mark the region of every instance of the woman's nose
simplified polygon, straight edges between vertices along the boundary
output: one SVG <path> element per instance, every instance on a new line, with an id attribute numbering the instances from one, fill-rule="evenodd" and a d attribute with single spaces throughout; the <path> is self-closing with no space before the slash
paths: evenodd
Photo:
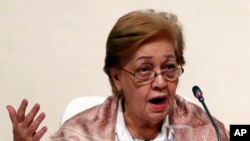
<path id="1" fill-rule="evenodd" d="M 156 73 L 155 76 L 155 78 L 152 83 L 152 87 L 155 89 L 165 89 L 163 88 L 167 87 L 167 81 L 161 73 Z"/>

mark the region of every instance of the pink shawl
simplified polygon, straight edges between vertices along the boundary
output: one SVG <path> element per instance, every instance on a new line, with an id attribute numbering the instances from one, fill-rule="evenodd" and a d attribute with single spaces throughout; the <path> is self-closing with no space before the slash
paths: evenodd
<path id="1" fill-rule="evenodd" d="M 49 141 L 115 141 L 115 129 L 118 105 L 118 97 L 114 96 L 110 96 L 105 100 L 103 104 L 93 107 L 74 116 L 65 122 L 59 130 L 53 135 L 49 139 Z M 193 141 L 217 141 L 217 137 L 214 129 L 205 111 L 195 104 L 184 99 L 180 96 L 176 95 L 175 99 L 175 103 L 173 112 L 169 116 L 169 120 L 170 124 L 183 125 L 188 125 L 193 127 Z M 225 128 L 222 122 L 215 119 L 221 134 L 222 141 L 229 141 L 229 132 Z"/>

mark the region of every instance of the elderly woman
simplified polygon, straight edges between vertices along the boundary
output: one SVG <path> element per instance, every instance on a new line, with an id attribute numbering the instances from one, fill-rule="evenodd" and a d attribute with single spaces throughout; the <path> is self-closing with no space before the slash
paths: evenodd
<path id="1" fill-rule="evenodd" d="M 176 16 L 170 13 L 162 12 L 156 12 L 153 10 L 145 10 L 143 11 L 133 11 L 121 17 L 114 26 L 109 35 L 107 40 L 105 64 L 104 69 L 109 78 L 112 88 L 113 95 L 109 97 L 101 104 L 80 113 L 67 120 L 57 132 L 51 136 L 49 140 L 73 140 L 77 141 L 82 140 L 129 141 L 145 140 L 146 141 L 162 141 L 167 140 L 166 134 L 164 128 L 167 125 L 187 125 L 193 127 L 193 141 L 217 141 L 215 130 L 206 114 L 201 108 L 176 94 L 176 89 L 178 84 L 179 78 L 184 71 L 183 66 L 185 62 L 183 55 L 184 45 L 182 30 Z M 36 132 L 38 126 L 44 117 L 44 115 L 38 116 L 38 119 L 27 125 L 27 119 L 33 119 L 35 114 L 30 114 L 24 117 L 24 113 L 28 101 L 24 101 L 17 112 L 20 116 L 14 114 L 15 110 L 9 105 L 8 108 L 13 125 L 18 121 L 19 125 L 26 121 L 26 126 L 14 126 L 14 139 L 21 141 L 25 141 L 29 139 L 39 140 L 46 130 L 46 126 Z M 221 134 L 222 141 L 229 141 L 229 137 L 228 132 L 220 121 L 215 119 Z M 33 108 L 35 112 L 36 113 L 39 108 Z M 24 133 L 22 130 L 30 131 Z"/>

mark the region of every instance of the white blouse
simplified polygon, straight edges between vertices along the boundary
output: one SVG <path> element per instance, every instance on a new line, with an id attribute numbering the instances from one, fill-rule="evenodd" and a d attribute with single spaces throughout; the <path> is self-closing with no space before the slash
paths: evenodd
<path id="1" fill-rule="evenodd" d="M 167 139 L 165 126 L 169 125 L 169 123 L 168 116 L 166 116 L 165 120 L 164 118 L 164 122 L 162 126 L 161 133 L 155 138 L 151 140 L 137 139 L 132 137 L 129 132 L 125 124 L 124 119 L 123 112 L 122 101 L 120 98 L 119 103 L 117 115 L 116 128 L 115 135 L 116 141 L 170 141 L 173 139 Z"/>

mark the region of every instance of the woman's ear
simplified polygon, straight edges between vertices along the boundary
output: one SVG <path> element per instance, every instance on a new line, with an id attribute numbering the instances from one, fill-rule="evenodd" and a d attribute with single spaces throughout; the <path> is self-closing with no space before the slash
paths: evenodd
<path id="1" fill-rule="evenodd" d="M 120 70 L 116 68 L 111 68 L 109 72 L 110 72 L 110 75 L 113 82 L 117 90 L 119 91 L 123 90 L 121 89 L 120 78 Z"/>

